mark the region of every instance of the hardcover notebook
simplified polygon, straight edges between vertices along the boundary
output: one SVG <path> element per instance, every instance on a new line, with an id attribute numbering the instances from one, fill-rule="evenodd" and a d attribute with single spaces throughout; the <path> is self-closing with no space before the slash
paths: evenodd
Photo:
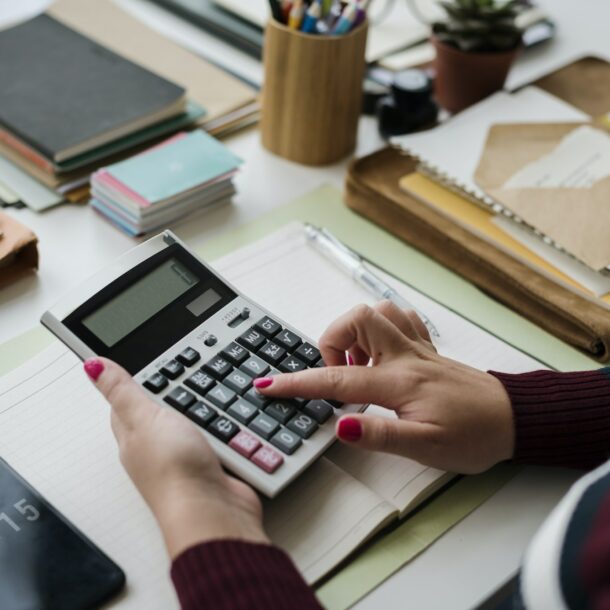
<path id="1" fill-rule="evenodd" d="M 0 33 L 0 67 L 0 139 L 17 149 L 26 157 L 61 162 L 160 122 L 185 111 L 185 89 L 133 63 L 71 29 L 46 14 Z"/>
<path id="2" fill-rule="evenodd" d="M 109 407 L 87 379 L 77 358 L 57 341 L 46 352 L 0 380 L 0 451 L 5 459 L 126 571 L 128 595 L 115 606 L 122 609 L 166 610 L 179 608 L 167 573 L 168 563 L 162 540 L 152 516 L 120 464 L 109 422 Z M 403 517 L 453 476 L 397 456 L 361 451 L 337 443 L 298 480 L 265 507 L 265 525 L 270 538 L 289 553 L 309 583 L 315 583 L 386 524 Z M 217 261 L 215 267 L 244 292 L 311 336 L 318 337 L 329 322 L 359 302 L 374 303 L 370 295 L 306 244 L 302 225 L 295 222 Z M 540 363 L 406 285 L 380 272 L 385 279 L 431 318 L 440 330 L 439 352 L 477 367 L 516 372 L 542 368 Z M 370 406 L 377 414 L 393 417 L 393 412 Z M 270 290 L 269 278 L 282 289 Z"/>

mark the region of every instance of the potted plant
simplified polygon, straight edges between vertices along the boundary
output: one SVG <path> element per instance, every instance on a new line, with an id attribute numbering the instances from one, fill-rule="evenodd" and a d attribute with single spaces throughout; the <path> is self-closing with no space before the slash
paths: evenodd
<path id="1" fill-rule="evenodd" d="M 520 46 L 522 33 L 516 23 L 521 4 L 518 0 L 499 2 L 495 0 L 451 0 L 440 3 L 446 14 L 446 20 L 434 23 L 432 29 L 432 42 L 436 50 L 435 68 L 436 72 L 436 97 L 441 106 L 452 112 L 457 112 L 502 88 L 511 64 Z"/>

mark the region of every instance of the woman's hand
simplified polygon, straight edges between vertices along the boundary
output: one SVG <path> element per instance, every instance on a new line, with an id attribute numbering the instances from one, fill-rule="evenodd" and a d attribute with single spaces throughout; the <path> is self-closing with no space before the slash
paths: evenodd
<path id="1" fill-rule="evenodd" d="M 215 454 L 195 424 L 171 408 L 162 408 L 148 397 L 142 389 L 124 369 L 107 359 L 96 358 L 86 361 L 84 369 L 112 406 L 111 425 L 118 442 L 121 460 L 132 480 L 152 510 L 162 530 L 170 556 L 174 558 L 187 548 L 197 543 L 216 538 L 236 538 L 256 542 L 269 542 L 262 528 L 262 513 L 260 501 L 252 489 L 223 471 Z"/>
<path id="2" fill-rule="evenodd" d="M 477 473 L 513 456 L 514 440 L 512 411 L 509 399 L 502 385 L 495 377 L 438 355 L 424 325 L 414 312 L 401 310 L 389 301 L 382 301 L 374 307 L 358 306 L 334 322 L 320 338 L 320 348 L 326 367 L 254 380 L 258 390 L 268 396 L 283 397 L 326 398 L 355 403 L 373 403 L 395 411 L 399 419 L 368 416 L 364 414 L 343 416 L 337 424 L 337 437 L 351 445 L 403 455 L 427 465 L 454 472 Z M 345 366 L 346 352 L 350 361 L 354 366 Z"/>

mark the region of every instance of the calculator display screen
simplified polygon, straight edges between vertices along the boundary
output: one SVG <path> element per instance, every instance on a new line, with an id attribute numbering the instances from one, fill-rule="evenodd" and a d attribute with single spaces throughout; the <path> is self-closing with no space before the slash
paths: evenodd
<path id="1" fill-rule="evenodd" d="M 61 321 L 96 354 L 114 360 L 134 375 L 193 330 L 205 324 L 208 319 L 236 298 L 236 293 L 220 278 L 179 244 L 175 242 L 136 265 L 102 288 Z"/>
<path id="2" fill-rule="evenodd" d="M 132 285 L 88 316 L 82 320 L 83 325 L 87 328 L 107 346 L 112 347 L 131 332 L 175 300 L 199 282 L 199 278 L 175 258 L 171 258 Z"/>

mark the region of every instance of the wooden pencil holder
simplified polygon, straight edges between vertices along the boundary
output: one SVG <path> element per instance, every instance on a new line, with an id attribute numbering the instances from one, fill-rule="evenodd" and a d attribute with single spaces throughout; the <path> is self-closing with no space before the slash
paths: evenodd
<path id="1" fill-rule="evenodd" d="M 325 165 L 341 160 L 355 149 L 358 124 L 362 106 L 362 84 L 364 75 L 367 26 L 366 21 L 345 36 L 326 36 L 306 34 L 293 30 L 274 20 L 270 20 L 266 28 L 263 54 L 265 74 L 261 123 L 262 143 L 270 151 L 289 160 L 308 165 Z"/>

